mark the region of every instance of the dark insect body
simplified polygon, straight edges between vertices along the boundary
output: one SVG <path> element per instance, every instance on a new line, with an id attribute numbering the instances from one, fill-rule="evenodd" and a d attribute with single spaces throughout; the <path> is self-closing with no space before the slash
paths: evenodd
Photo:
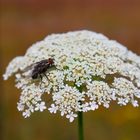
<path id="1" fill-rule="evenodd" d="M 47 71 L 48 70 L 53 67 L 54 67 L 54 59 L 50 58 L 48 59 L 42 60 L 38 62 L 36 62 L 31 74 L 32 79 L 37 79 L 39 76 L 42 80 L 42 75 L 45 75 L 48 80 L 48 78 L 46 74 L 45 74 Z"/>

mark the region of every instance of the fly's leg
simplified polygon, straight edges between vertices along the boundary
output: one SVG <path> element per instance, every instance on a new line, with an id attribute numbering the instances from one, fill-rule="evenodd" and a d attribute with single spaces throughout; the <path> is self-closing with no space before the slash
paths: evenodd
<path id="1" fill-rule="evenodd" d="M 44 75 L 47 79 L 50 83 L 50 80 L 46 74 L 44 72 Z"/>
<path id="2" fill-rule="evenodd" d="M 40 78 L 42 82 L 42 75 L 40 75 Z"/>
<path id="3" fill-rule="evenodd" d="M 40 75 L 41 82 L 40 84 L 40 88 L 41 90 L 42 82 L 43 82 L 42 79 L 42 75 Z"/>

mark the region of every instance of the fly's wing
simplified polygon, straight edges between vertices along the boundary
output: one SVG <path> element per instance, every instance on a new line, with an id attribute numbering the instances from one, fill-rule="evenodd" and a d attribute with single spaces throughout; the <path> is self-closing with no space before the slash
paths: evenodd
<path id="1" fill-rule="evenodd" d="M 35 62 L 37 63 L 34 63 L 28 66 L 22 70 L 23 73 L 22 74 L 27 77 L 31 77 L 32 73 L 32 72 L 34 68 L 39 62 Z"/>
<path id="2" fill-rule="evenodd" d="M 26 72 L 33 69 L 34 67 L 40 63 L 41 62 L 36 62 L 32 64 L 23 69 L 22 72 Z"/>
<path id="3" fill-rule="evenodd" d="M 32 64 L 23 69 L 22 72 L 26 72 L 33 69 L 36 64 L 34 64 L 36 63 Z"/>

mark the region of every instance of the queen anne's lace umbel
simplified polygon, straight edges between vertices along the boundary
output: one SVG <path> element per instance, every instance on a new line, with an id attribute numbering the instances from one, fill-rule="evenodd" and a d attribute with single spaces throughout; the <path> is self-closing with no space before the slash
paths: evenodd
<path id="1" fill-rule="evenodd" d="M 51 113 L 61 112 L 61 116 L 65 116 L 72 122 L 77 115 L 77 111 L 81 111 L 85 112 L 97 109 L 101 105 L 108 108 L 111 101 L 116 101 L 120 105 L 125 105 L 130 102 L 134 107 L 138 106 L 137 98 L 140 98 L 140 56 L 137 55 L 130 51 L 125 47 L 117 42 L 109 39 L 103 35 L 93 32 L 84 30 L 82 31 L 69 32 L 64 34 L 55 34 L 48 36 L 42 41 L 36 43 L 29 48 L 24 56 L 17 57 L 12 60 L 8 66 L 4 75 L 4 79 L 7 80 L 11 75 L 15 74 L 16 80 L 16 87 L 22 90 L 21 94 L 17 107 L 19 111 L 22 111 L 25 118 L 30 116 L 34 111 L 42 111 L 47 108 Z M 33 80 L 29 75 L 32 70 L 24 71 L 25 68 L 37 62 L 49 58 L 54 58 L 54 62 L 56 68 L 45 73 L 48 75 L 49 80 L 43 77 L 42 81 L 38 78 L 37 80 Z M 50 97 L 51 95 L 51 102 L 48 98 L 48 103 L 42 100 L 42 95 L 47 94 Z"/>

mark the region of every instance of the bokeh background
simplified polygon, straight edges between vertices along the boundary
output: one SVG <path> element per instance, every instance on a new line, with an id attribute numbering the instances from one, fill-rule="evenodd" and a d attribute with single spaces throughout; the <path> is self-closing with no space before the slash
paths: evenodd
<path id="1" fill-rule="evenodd" d="M 114 39 L 120 42 L 136 53 L 140 55 L 140 0 L 1 0 L 0 25 L 0 75 L 4 72 L 5 68 L 10 60 L 14 57 L 19 55 L 23 55 L 29 46 L 39 40 L 42 40 L 47 35 L 52 33 L 65 32 L 73 30 L 87 29 L 103 33 L 111 39 Z M 55 115 L 51 114 L 47 111 L 34 113 L 30 118 L 26 119 L 22 117 L 21 113 L 17 111 L 16 106 L 20 93 L 21 92 L 14 87 L 14 78 L 12 78 L 8 81 L 3 81 L 1 76 L 0 87 L 0 140 L 77 140 L 77 122 L 75 119 L 74 123 L 69 123 L 67 119 L 63 118 L 58 114 Z M 118 106 L 114 102 L 109 109 L 101 108 L 93 112 L 84 113 L 85 140 L 140 140 L 140 108 L 134 108 L 130 105 L 123 107 Z"/>

